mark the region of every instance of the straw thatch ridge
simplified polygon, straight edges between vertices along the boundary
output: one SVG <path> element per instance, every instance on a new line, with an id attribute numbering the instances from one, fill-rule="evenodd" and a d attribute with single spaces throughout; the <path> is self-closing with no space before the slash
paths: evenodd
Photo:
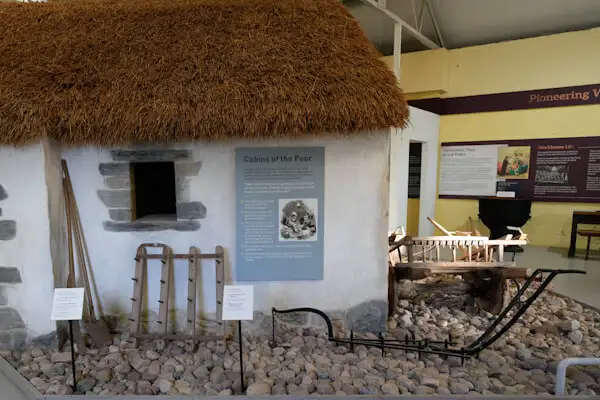
<path id="1" fill-rule="evenodd" d="M 0 144 L 21 145 L 49 135 L 68 145 L 112 145 L 143 141 L 162 142 L 239 138 L 294 137 L 332 133 L 343 135 L 404 125 L 408 115 L 407 105 L 391 71 L 379 60 L 379 55 L 343 6 L 334 0 L 80 0 L 72 3 L 0 4 Z"/>

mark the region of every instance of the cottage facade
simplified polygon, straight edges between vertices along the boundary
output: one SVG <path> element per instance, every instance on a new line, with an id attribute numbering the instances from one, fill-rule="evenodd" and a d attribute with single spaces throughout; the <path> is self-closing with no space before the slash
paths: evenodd
<path id="1" fill-rule="evenodd" d="M 389 158 L 391 134 L 406 122 L 407 105 L 391 74 L 342 5 L 328 0 L 295 2 L 249 1 L 208 8 L 202 0 L 180 4 L 150 0 L 145 2 L 14 5 L 0 7 L 0 59 L 12 53 L 0 67 L 0 307 L 0 346 L 17 348 L 26 340 L 53 332 L 57 327 L 50 317 L 53 288 L 66 286 L 68 257 L 61 159 L 68 165 L 92 265 L 94 302 L 104 314 L 117 316 L 120 327 L 127 326 L 137 246 L 143 243 L 164 243 L 180 254 L 195 246 L 205 253 L 224 247 L 226 283 L 239 283 L 240 248 L 237 203 L 240 188 L 236 186 L 236 150 L 243 148 L 320 148 L 324 150 L 322 207 L 319 211 L 319 240 L 323 240 L 322 276 L 307 280 L 251 280 L 255 288 L 255 320 L 246 329 L 268 333 L 271 308 L 315 307 L 358 331 L 385 331 L 387 312 L 387 245 L 389 189 Z M 187 264 L 175 262 L 170 318 L 181 328 L 185 325 Z M 214 267 L 205 261 L 198 290 L 199 318 L 215 319 Z M 160 267 L 149 266 L 146 314 L 150 330 L 156 318 Z M 103 30 L 110 27 L 128 37 L 129 49 L 107 41 Z M 64 23 L 81 23 L 84 18 L 90 32 L 89 36 L 64 33 Z M 301 326 L 320 324 L 306 315 L 294 315 L 285 322 Z M 135 17 L 125 22 L 103 7 L 117 7 Z M 36 31 L 36 42 L 17 38 L 20 31 Z M 252 23 L 252 17 L 270 19 L 271 30 Z M 65 46 L 58 50 L 42 44 L 52 36 Z M 256 39 L 251 46 L 239 39 L 251 31 Z M 233 10 L 246 18 L 221 19 Z M 56 58 L 43 73 L 35 68 Z M 290 24 L 289 17 L 301 15 L 303 21 Z M 227 35 L 212 39 L 212 34 L 224 29 Z M 291 265 L 283 260 L 275 266 L 284 270 Z M 82 48 L 96 49 L 87 56 Z M 168 23 L 179 25 L 165 32 Z M 4 35 L 11 28 L 18 33 Z"/>

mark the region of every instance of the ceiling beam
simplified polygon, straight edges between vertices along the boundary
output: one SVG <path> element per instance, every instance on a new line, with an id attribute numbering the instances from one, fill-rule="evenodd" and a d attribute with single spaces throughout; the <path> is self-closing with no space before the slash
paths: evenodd
<path id="1" fill-rule="evenodd" d="M 371 5 L 384 13 L 398 23 L 410 33 L 414 37 L 420 42 L 424 45 L 431 49 L 436 49 L 440 48 L 440 46 L 428 38 L 389 9 L 381 3 L 385 4 L 385 0 L 361 0 Z"/>
<path id="2" fill-rule="evenodd" d="M 441 45 L 441 46 L 445 48 L 445 43 L 434 11 L 432 5 L 430 5 L 429 0 L 423 0 L 424 2 L 424 8 L 426 7 L 433 23 L 437 38 Z"/>

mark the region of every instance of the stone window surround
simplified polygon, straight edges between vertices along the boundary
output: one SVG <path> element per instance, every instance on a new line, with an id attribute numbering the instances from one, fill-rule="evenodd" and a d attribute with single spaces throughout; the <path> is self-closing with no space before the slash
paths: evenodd
<path id="1" fill-rule="evenodd" d="M 194 161 L 192 151 L 185 149 L 118 149 L 110 151 L 113 162 L 99 163 L 99 172 L 104 178 L 104 188 L 97 191 L 99 198 L 107 208 L 110 220 L 103 222 L 105 230 L 113 232 L 143 232 L 172 230 L 179 231 L 196 231 L 200 229 L 200 220 L 206 217 L 206 208 L 200 201 L 191 201 L 188 189 L 190 179 L 199 174 L 201 167 L 201 161 Z M 175 168 L 177 211 L 177 220 L 143 218 L 139 220 L 132 220 L 131 188 L 130 175 L 130 164 L 134 162 L 174 162 Z"/>

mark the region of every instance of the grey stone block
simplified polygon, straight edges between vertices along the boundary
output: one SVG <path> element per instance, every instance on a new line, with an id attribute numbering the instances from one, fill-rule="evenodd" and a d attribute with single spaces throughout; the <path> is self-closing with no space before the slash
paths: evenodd
<path id="1" fill-rule="evenodd" d="M 19 329 L 11 332 L 12 340 L 12 349 L 16 351 L 21 351 L 25 348 L 27 336 L 27 332 L 24 330 Z"/>
<path id="2" fill-rule="evenodd" d="M 0 331 L 4 331 L 14 329 L 22 329 L 26 327 L 18 312 L 14 308 L 10 307 L 0 308 Z"/>
<path id="3" fill-rule="evenodd" d="M 16 221 L 12 220 L 3 220 L 5 221 L 0 221 L 0 240 L 4 240 L 5 241 L 14 239 L 16 237 L 17 229 L 16 225 Z"/>
<path id="4" fill-rule="evenodd" d="M 55 331 L 50 332 L 50 333 L 36 337 L 32 339 L 32 343 L 40 347 L 55 347 L 56 344 L 58 340 L 57 332 Z"/>
<path id="5" fill-rule="evenodd" d="M 132 213 L 130 209 L 109 209 L 109 216 L 111 220 L 116 221 L 123 222 L 127 222 L 132 220 Z"/>
<path id="6" fill-rule="evenodd" d="M 5 350 L 22 351 L 25 347 L 27 335 L 26 331 L 22 329 L 17 329 L 13 330 L 5 331 L 0 332 L 0 350 Z"/>
<path id="7" fill-rule="evenodd" d="M 309 314 L 305 312 L 291 312 L 293 313 L 281 314 L 276 314 L 276 318 L 278 322 L 285 324 L 295 325 L 300 326 L 306 326 L 309 321 Z"/>
<path id="8" fill-rule="evenodd" d="M 105 186 L 111 189 L 130 189 L 130 178 L 127 174 L 122 176 L 108 176 L 104 178 Z"/>
<path id="9" fill-rule="evenodd" d="M 370 332 L 374 333 L 385 332 L 387 329 L 387 315 L 388 305 L 386 300 L 370 300 L 357 305 L 348 310 L 347 315 L 347 324 L 348 328 L 360 333 L 366 333 Z"/>
<path id="10" fill-rule="evenodd" d="M 129 176 L 130 170 L 130 165 L 127 163 L 99 163 L 99 171 L 102 176 Z"/>
<path id="11" fill-rule="evenodd" d="M 207 211 L 206 207 L 200 202 L 196 201 L 195 202 L 177 203 L 177 217 L 183 219 L 202 219 L 206 217 Z"/>
<path id="12" fill-rule="evenodd" d="M 179 162 L 175 164 L 175 173 L 177 177 L 189 177 L 196 176 L 199 174 L 202 164 L 201 160 L 196 162 Z"/>
<path id="13" fill-rule="evenodd" d="M 100 199 L 108 208 L 131 208 L 131 190 L 98 190 L 97 192 Z"/>
<path id="14" fill-rule="evenodd" d="M 180 221 L 140 221 L 122 222 L 106 221 L 103 223 L 105 230 L 112 232 L 151 232 L 172 230 L 177 231 L 196 231 L 200 229 L 200 223 L 194 220 L 184 220 Z"/>
<path id="15" fill-rule="evenodd" d="M 8 195 L 5 189 L 1 184 L 0 187 L 0 201 L 5 200 L 8 196 Z"/>
<path id="16" fill-rule="evenodd" d="M 187 160 L 191 159 L 192 155 L 191 151 L 187 150 L 114 150 L 110 152 L 114 161 L 143 162 L 149 162 L 174 161 Z"/>
<path id="17" fill-rule="evenodd" d="M 21 283 L 22 281 L 20 274 L 19 269 L 15 267 L 0 267 L 0 283 L 9 283 L 7 284 Z"/>

